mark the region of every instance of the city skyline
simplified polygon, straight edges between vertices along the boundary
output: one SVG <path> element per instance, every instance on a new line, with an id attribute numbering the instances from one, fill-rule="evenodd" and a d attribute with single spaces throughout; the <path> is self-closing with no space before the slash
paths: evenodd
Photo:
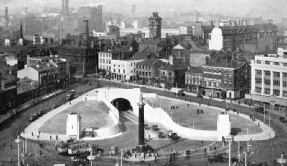
<path id="1" fill-rule="evenodd" d="M 169 0 L 162 4 L 162 2 L 158 0 L 95 0 L 97 1 L 87 0 L 80 1 L 78 0 L 70 0 L 70 7 L 76 8 L 87 5 L 104 5 L 104 12 L 109 12 L 113 11 L 119 13 L 124 12 L 126 13 L 131 11 L 131 6 L 135 5 L 138 12 L 147 12 L 159 11 L 162 9 L 170 9 L 174 12 L 185 12 L 197 10 L 201 12 L 216 14 L 230 15 L 242 17 L 247 16 L 254 16 L 258 17 L 262 16 L 264 18 L 281 19 L 286 13 L 281 7 L 282 5 L 287 4 L 287 2 L 283 0 L 277 0 L 275 4 L 273 1 L 263 0 L 242 1 L 236 0 L 211 0 L 213 1 L 205 0 L 185 0 L 181 1 L 175 0 Z M 11 12 L 17 12 L 25 7 L 30 8 L 30 11 L 36 11 L 40 12 L 43 7 L 47 7 L 60 8 L 61 1 L 57 0 L 33 0 L 25 1 L 25 3 L 21 2 L 18 0 L 2 0 L 0 3 L 1 6 L 7 6 Z M 119 5 L 124 7 L 118 8 Z"/>

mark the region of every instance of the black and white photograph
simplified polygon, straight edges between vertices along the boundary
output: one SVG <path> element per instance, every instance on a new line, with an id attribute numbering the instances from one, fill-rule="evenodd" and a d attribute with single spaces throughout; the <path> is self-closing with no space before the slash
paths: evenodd
<path id="1" fill-rule="evenodd" d="M 0 0 L 0 166 L 287 166 L 287 12 L 284 8 L 287 4 L 287 0 L 91 0 Z"/>

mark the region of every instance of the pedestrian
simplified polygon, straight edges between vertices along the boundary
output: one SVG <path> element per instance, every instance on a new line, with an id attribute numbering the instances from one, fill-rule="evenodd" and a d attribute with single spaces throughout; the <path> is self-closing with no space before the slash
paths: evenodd
<path id="1" fill-rule="evenodd" d="M 39 140 L 39 135 L 37 137 Z"/>
<path id="2" fill-rule="evenodd" d="M 42 151 L 39 151 L 40 155 L 42 155 Z"/>
<path id="3" fill-rule="evenodd" d="M 178 109 L 178 106 L 176 106 L 176 109 Z"/>
<path id="4" fill-rule="evenodd" d="M 41 132 L 39 130 L 39 136 Z"/>
<path id="5" fill-rule="evenodd" d="M 58 135 L 56 135 L 56 140 L 58 140 Z"/>
<path id="6" fill-rule="evenodd" d="M 12 149 L 12 145 L 10 145 L 11 150 Z"/>
<path id="7" fill-rule="evenodd" d="M 33 132 L 31 134 L 33 137 Z"/>
<path id="8" fill-rule="evenodd" d="M 258 121 L 258 126 L 260 126 L 259 122 Z"/>
<path id="9" fill-rule="evenodd" d="M 71 105 L 71 102 L 68 103 Z"/>
<path id="10" fill-rule="evenodd" d="M 5 147 L 5 142 L 3 142 L 3 147 Z"/>
<path id="11" fill-rule="evenodd" d="M 50 141 L 52 138 L 52 136 L 50 136 Z"/>
<path id="12" fill-rule="evenodd" d="M 28 156 L 31 157 L 31 153 L 29 153 Z"/>

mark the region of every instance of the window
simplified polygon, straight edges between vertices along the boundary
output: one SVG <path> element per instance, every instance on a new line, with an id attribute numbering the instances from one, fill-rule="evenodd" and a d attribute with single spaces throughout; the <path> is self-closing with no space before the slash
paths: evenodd
<path id="1" fill-rule="evenodd" d="M 125 70 L 123 70 L 123 73 L 125 73 Z"/>
<path id="2" fill-rule="evenodd" d="M 256 70 L 256 74 L 258 75 L 262 75 L 262 70 Z"/>
<path id="3" fill-rule="evenodd" d="M 280 90 L 276 89 L 273 90 L 273 95 L 278 96 L 280 95 Z"/>
<path id="4" fill-rule="evenodd" d="M 265 61 L 265 64 L 270 65 L 270 61 Z"/>
<path id="5" fill-rule="evenodd" d="M 264 88 L 264 94 L 270 94 L 270 89 L 268 88 Z"/>
<path id="6" fill-rule="evenodd" d="M 261 87 L 255 87 L 255 92 L 257 93 L 261 93 L 262 89 Z"/>
<path id="7" fill-rule="evenodd" d="M 264 84 L 266 85 L 270 85 L 270 80 L 268 79 L 264 79 Z"/>
<path id="8" fill-rule="evenodd" d="M 274 65 L 279 65 L 279 63 L 278 62 L 274 62 Z"/>
<path id="9" fill-rule="evenodd" d="M 280 73 L 278 72 L 273 72 L 274 77 L 280 77 Z"/>
<path id="10" fill-rule="evenodd" d="M 270 71 L 264 71 L 266 76 L 270 76 Z"/>
<path id="11" fill-rule="evenodd" d="M 120 73 L 120 69 L 118 69 L 118 73 Z"/>
<path id="12" fill-rule="evenodd" d="M 287 82 L 285 81 L 283 81 L 283 87 L 287 87 Z"/>
<path id="13" fill-rule="evenodd" d="M 169 76 L 172 76 L 172 72 L 169 72 Z"/>
<path id="14" fill-rule="evenodd" d="M 256 61 L 257 64 L 261 64 L 261 61 L 259 60 Z"/>
<path id="15" fill-rule="evenodd" d="M 283 91 L 283 97 L 287 97 L 287 91 Z"/>
<path id="16" fill-rule="evenodd" d="M 163 75 L 165 75 L 165 72 L 162 72 Z"/>
<path id="17" fill-rule="evenodd" d="M 273 86 L 280 86 L 280 81 L 278 80 L 273 80 Z"/>
<path id="18" fill-rule="evenodd" d="M 287 73 L 283 73 L 283 77 L 287 77 Z"/>
<path id="19" fill-rule="evenodd" d="M 284 66 L 287 66 L 287 63 L 284 63 Z"/>
<path id="20" fill-rule="evenodd" d="M 260 83 L 262 83 L 262 79 L 260 78 L 255 78 L 255 82 L 259 84 Z"/>

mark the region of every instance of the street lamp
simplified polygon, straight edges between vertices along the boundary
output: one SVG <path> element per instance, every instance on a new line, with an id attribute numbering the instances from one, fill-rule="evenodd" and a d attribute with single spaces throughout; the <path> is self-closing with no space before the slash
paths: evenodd
<path id="1" fill-rule="evenodd" d="M 89 159 L 91 163 L 91 166 L 92 166 L 92 161 L 96 159 L 94 158 L 97 156 L 93 156 L 93 151 L 91 146 L 90 151 L 90 156 L 87 157 L 88 161 Z"/>
<path id="2" fill-rule="evenodd" d="M 232 135 L 228 135 L 227 137 L 226 135 L 226 139 L 229 143 L 229 166 L 231 166 L 231 144 L 233 140 L 233 136 Z"/>
<path id="3" fill-rule="evenodd" d="M 22 140 L 20 138 L 18 134 L 16 141 L 15 139 L 16 144 L 17 142 L 18 148 L 18 166 L 20 166 L 20 144 Z"/>

